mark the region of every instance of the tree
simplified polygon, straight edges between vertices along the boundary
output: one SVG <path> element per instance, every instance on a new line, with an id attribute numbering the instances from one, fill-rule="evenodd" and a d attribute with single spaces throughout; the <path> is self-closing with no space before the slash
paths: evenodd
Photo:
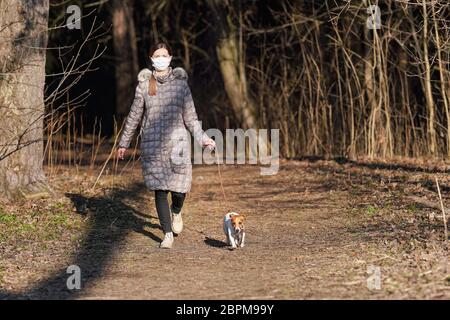
<path id="1" fill-rule="evenodd" d="M 134 93 L 138 71 L 137 45 L 133 15 L 133 0 L 113 0 L 112 5 L 113 37 L 114 51 L 116 62 L 115 66 L 116 84 L 116 114 L 120 124 L 129 112 L 129 108 Z"/>
<path id="2" fill-rule="evenodd" d="M 36 196 L 48 191 L 46 184 L 46 179 L 43 169 L 43 136 L 44 96 L 46 51 L 48 38 L 48 24 L 49 0 L 34 1 L 22 0 L 1 0 L 0 5 L 0 136 L 0 191 L 10 198 L 20 195 L 25 196 Z"/>
<path id="3" fill-rule="evenodd" d="M 234 24 L 231 14 L 227 14 L 232 8 L 226 6 L 223 1 L 215 0 L 207 0 L 208 5 L 212 11 L 212 15 L 215 21 L 215 29 L 217 40 L 216 47 L 216 51 L 226 91 L 234 111 L 244 127 L 248 128 L 252 128 L 256 127 L 256 108 L 255 103 L 251 97 L 249 91 L 247 84 L 245 66 L 244 49 L 242 43 L 239 39 L 238 29 Z"/>

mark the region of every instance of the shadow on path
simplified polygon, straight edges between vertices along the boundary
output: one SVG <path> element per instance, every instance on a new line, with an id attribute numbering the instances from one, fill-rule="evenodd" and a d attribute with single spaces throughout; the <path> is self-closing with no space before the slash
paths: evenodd
<path id="1" fill-rule="evenodd" d="M 370 162 L 358 161 L 349 159 L 345 157 L 332 157 L 328 158 L 317 156 L 302 156 L 292 158 L 292 160 L 303 161 L 307 161 L 312 163 L 323 160 L 329 160 L 334 161 L 339 164 L 350 164 L 355 167 L 365 167 L 369 169 L 374 169 L 397 170 L 403 170 L 407 172 L 437 173 L 446 173 L 450 171 L 445 169 L 440 169 L 432 166 L 430 167 L 423 166 L 403 163 L 396 163 Z"/>
<path id="2" fill-rule="evenodd" d="M 82 295 L 84 287 L 104 275 L 104 270 L 114 253 L 118 249 L 129 232 L 134 231 L 145 235 L 160 243 L 160 238 L 151 232 L 145 230 L 144 227 L 149 227 L 153 229 L 160 229 L 159 225 L 150 223 L 143 219 L 151 217 L 126 204 L 125 200 L 143 203 L 147 200 L 141 196 L 146 189 L 144 183 L 135 183 L 126 189 L 118 188 L 114 189 L 106 195 L 87 198 L 79 194 L 66 194 L 74 204 L 77 210 L 82 209 L 80 213 L 89 212 L 91 222 L 87 233 L 83 239 L 79 249 L 71 260 L 71 264 L 79 266 L 81 271 L 81 290 L 67 290 L 66 281 L 72 275 L 66 272 L 67 267 L 54 273 L 51 277 L 38 283 L 28 291 L 15 293 L 0 291 L 0 299 L 73 299 Z"/>
<path id="3" fill-rule="evenodd" d="M 216 247 L 216 248 L 220 248 L 227 247 L 227 244 L 225 242 L 215 239 L 209 237 L 205 237 L 204 243 L 209 246 Z"/>

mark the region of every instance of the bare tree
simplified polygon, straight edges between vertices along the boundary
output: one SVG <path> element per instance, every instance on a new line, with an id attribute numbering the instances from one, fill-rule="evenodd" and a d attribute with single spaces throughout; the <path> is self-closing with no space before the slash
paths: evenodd
<path id="1" fill-rule="evenodd" d="M 116 114 L 118 118 L 118 122 L 121 123 L 129 111 L 130 100 L 134 96 L 135 81 L 138 71 L 137 43 L 133 15 L 133 10 L 134 0 L 113 0 L 111 11 L 112 16 L 114 53 L 116 61 L 115 67 L 116 83 Z"/>
<path id="2" fill-rule="evenodd" d="M 256 127 L 256 106 L 250 94 L 246 77 L 245 48 L 242 39 L 242 30 L 232 22 L 238 18 L 241 24 L 242 13 L 239 9 L 237 14 L 232 14 L 238 9 L 227 1 L 211 0 L 207 0 L 208 5 L 212 12 L 217 40 L 216 51 L 226 91 L 234 111 L 244 127 L 251 128 Z"/>
<path id="3" fill-rule="evenodd" d="M 270 6 L 265 12 L 266 22 L 261 22 L 260 15 L 255 14 L 245 21 L 243 27 L 247 36 L 246 41 L 252 43 L 252 57 L 246 71 L 253 91 L 258 98 L 258 121 L 265 127 L 280 128 L 284 156 L 291 156 L 299 154 L 361 156 L 388 158 L 395 156 L 448 156 L 450 143 L 449 79 L 450 69 L 450 4 L 444 0 L 427 1 L 423 0 L 350 1 L 286 0 Z M 368 22 L 375 18 L 380 25 L 369 27 Z"/>
<path id="4" fill-rule="evenodd" d="M 10 197 L 23 195 L 30 196 L 47 192 L 46 179 L 43 169 L 43 129 L 45 70 L 49 4 L 48 0 L 37 1 L 15 0 L 1 0 L 0 5 L 0 148 L 0 191 Z"/>

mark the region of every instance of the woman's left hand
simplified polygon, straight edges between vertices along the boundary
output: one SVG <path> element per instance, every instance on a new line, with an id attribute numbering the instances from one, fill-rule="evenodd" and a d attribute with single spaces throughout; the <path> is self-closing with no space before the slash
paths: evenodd
<path id="1" fill-rule="evenodd" d="M 210 139 L 205 142 L 203 146 L 204 147 L 208 147 L 212 150 L 213 149 L 215 149 L 216 145 L 215 141 L 214 140 L 210 138 Z"/>

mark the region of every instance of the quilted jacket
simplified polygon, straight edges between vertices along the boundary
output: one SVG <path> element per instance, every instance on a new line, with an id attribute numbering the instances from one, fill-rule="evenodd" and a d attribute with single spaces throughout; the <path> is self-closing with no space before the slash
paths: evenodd
<path id="1" fill-rule="evenodd" d="M 191 148 L 191 133 L 198 144 L 203 145 L 209 138 L 202 129 L 198 120 L 191 92 L 187 81 L 188 77 L 187 72 L 181 67 L 173 68 L 169 66 L 168 74 L 161 76 L 157 76 L 154 70 L 142 69 L 138 75 L 138 84 L 136 88 L 134 100 L 129 113 L 125 121 L 123 130 L 119 140 L 118 147 L 128 148 L 138 125 L 141 123 L 140 135 L 141 163 L 145 184 L 149 190 L 167 190 L 186 193 L 190 191 L 192 179 Z M 156 96 L 150 96 L 148 92 L 150 75 L 154 73 L 156 80 Z"/>

